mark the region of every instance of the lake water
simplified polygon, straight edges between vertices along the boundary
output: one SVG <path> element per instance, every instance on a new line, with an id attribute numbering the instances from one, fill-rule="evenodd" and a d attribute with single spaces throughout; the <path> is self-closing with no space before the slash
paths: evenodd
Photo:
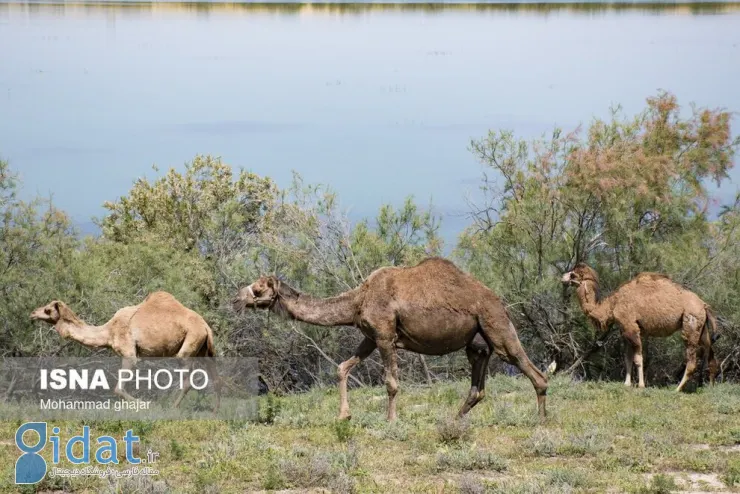
<path id="1" fill-rule="evenodd" d="M 0 155 L 22 174 L 26 195 L 53 193 L 55 201 L 84 226 L 92 215 L 100 215 L 102 202 L 125 193 L 137 176 L 154 176 L 151 166 L 181 166 L 197 153 L 219 155 L 229 163 L 273 178 L 287 186 L 294 169 L 310 182 L 330 183 L 354 217 L 374 214 L 381 202 L 399 203 L 410 193 L 425 205 L 431 199 L 444 218 L 444 235 L 451 239 L 465 223 L 466 195 L 475 194 L 482 169 L 468 150 L 470 139 L 484 136 L 488 129 L 509 128 L 529 138 L 559 125 L 569 129 L 608 113 L 611 104 L 621 103 L 629 114 L 643 109 L 645 99 L 663 88 L 675 93 L 686 108 L 691 103 L 740 111 L 740 3 L 643 5 L 609 4 L 381 6 L 375 5 L 93 4 L 0 4 Z M 736 184 L 722 189 L 723 198 L 734 196 Z"/>

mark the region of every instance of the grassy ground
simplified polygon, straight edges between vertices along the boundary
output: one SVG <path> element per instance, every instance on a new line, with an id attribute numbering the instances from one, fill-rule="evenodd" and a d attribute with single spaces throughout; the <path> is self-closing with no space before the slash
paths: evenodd
<path id="1" fill-rule="evenodd" d="M 399 420 L 392 425 L 385 422 L 386 397 L 384 388 L 351 390 L 352 422 L 337 422 L 338 395 L 334 387 L 285 398 L 260 397 L 260 423 L 210 421 L 98 422 L 92 425 L 92 435 L 107 433 L 120 436 L 129 426 L 142 438 L 141 454 L 149 448 L 160 453 L 159 476 L 112 480 L 95 478 L 47 479 L 25 492 L 64 490 L 83 492 L 237 492 L 271 490 L 354 492 L 496 492 L 517 493 L 614 492 L 665 493 L 675 491 L 740 492 L 740 385 L 722 384 L 689 394 L 676 394 L 672 388 L 627 389 L 620 383 L 575 383 L 563 378 L 551 378 L 548 400 L 549 419 L 543 426 L 537 422 L 534 392 L 528 380 L 498 375 L 488 381 L 487 398 L 471 412 L 469 421 L 451 421 L 468 390 L 467 382 L 441 383 L 431 388 L 402 386 L 399 395 Z M 12 438 L 20 422 L 0 421 L 0 489 L 14 492 L 13 467 L 18 453 Z M 80 432 L 81 421 L 61 424 L 68 437 Z"/>

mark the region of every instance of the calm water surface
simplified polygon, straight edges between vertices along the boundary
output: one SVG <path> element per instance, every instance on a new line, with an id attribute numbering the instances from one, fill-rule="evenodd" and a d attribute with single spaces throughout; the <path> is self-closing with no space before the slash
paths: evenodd
<path id="1" fill-rule="evenodd" d="M 37 5 L 0 3 L 0 154 L 22 173 L 26 195 L 53 193 L 56 202 L 82 223 L 101 213 L 101 203 L 126 192 L 136 176 L 154 176 L 151 166 L 180 166 L 197 153 L 220 155 L 229 163 L 275 178 L 281 186 L 289 183 L 292 169 L 311 181 L 331 184 L 354 215 L 372 215 L 382 202 L 400 203 L 408 193 L 425 203 L 431 199 L 442 214 L 448 239 L 466 222 L 454 215 L 466 209 L 466 194 L 475 194 L 481 169 L 467 149 L 470 141 L 495 128 L 509 128 L 524 136 L 537 136 L 557 125 L 570 128 L 608 114 L 609 105 L 620 102 L 628 113 L 642 109 L 645 98 L 663 88 L 674 92 L 681 102 L 740 110 L 740 4 L 663 6 L 452 6 L 431 8 L 366 6 L 122 5 Z M 720 191 L 726 199 L 735 194 L 736 184 Z"/>

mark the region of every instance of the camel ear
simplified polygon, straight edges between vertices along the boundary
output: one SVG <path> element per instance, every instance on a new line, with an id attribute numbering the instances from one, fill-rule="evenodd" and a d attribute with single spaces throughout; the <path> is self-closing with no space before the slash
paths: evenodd
<path id="1" fill-rule="evenodd" d="M 62 318 L 69 319 L 71 315 L 71 312 L 67 306 L 62 302 L 58 301 L 54 301 L 54 307 L 57 311 L 61 319 Z"/>

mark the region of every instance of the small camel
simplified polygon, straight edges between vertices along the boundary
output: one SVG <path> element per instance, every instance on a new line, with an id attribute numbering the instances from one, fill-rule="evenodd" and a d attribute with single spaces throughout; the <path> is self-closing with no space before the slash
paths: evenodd
<path id="1" fill-rule="evenodd" d="M 529 359 L 521 345 L 514 327 L 500 299 L 487 287 L 443 258 L 429 258 L 412 267 L 384 267 L 376 270 L 358 287 L 331 298 L 319 299 L 299 292 L 272 276 L 263 276 L 253 283 L 241 289 L 232 303 L 235 310 L 241 313 L 246 307 L 267 309 L 293 319 L 321 326 L 355 326 L 363 333 L 364 338 L 352 357 L 338 365 L 340 404 L 339 419 L 350 419 L 347 389 L 349 371 L 378 348 L 383 362 L 388 399 L 387 420 L 396 420 L 396 396 L 398 389 L 397 348 L 428 355 L 443 355 L 465 348 L 472 370 L 471 389 L 458 414 L 460 418 L 483 399 L 488 364 L 492 350 L 505 361 L 518 367 L 533 383 L 536 392 L 540 419 L 546 418 L 545 402 L 548 383 L 546 377 Z"/>
<path id="2" fill-rule="evenodd" d="M 697 362 L 697 351 L 702 351 L 709 364 L 710 385 L 714 383 L 718 368 L 712 345 L 718 336 L 711 334 L 716 331 L 716 321 L 708 305 L 694 293 L 682 287 L 663 274 L 643 272 L 621 286 L 609 296 L 600 301 L 598 275 L 592 268 L 580 262 L 573 270 L 564 274 L 561 280 L 564 285 L 577 287 L 576 292 L 581 308 L 596 328 L 605 333 L 613 322 L 619 326 L 626 345 L 625 361 L 626 371 L 625 385 L 631 386 L 633 362 L 638 371 L 638 387 L 645 388 L 642 353 L 641 332 L 647 336 L 668 337 L 680 329 L 686 348 L 686 366 L 684 375 L 676 390 L 681 391 L 694 372 Z"/>
<path id="3" fill-rule="evenodd" d="M 200 315 L 184 306 L 170 293 L 159 291 L 150 294 L 138 305 L 125 307 L 117 311 L 111 320 L 101 326 L 91 326 L 82 321 L 64 302 L 54 301 L 33 311 L 31 318 L 54 326 L 61 338 L 74 340 L 85 346 L 93 348 L 109 348 L 122 357 L 122 369 L 133 369 L 139 357 L 207 357 L 206 362 L 210 375 L 215 376 L 214 381 L 216 396 L 215 414 L 220 406 L 220 381 L 211 360 L 215 355 L 212 330 Z M 183 388 L 173 406 L 178 408 L 181 401 L 190 388 L 190 380 L 185 378 Z M 114 392 L 125 399 L 134 400 L 132 396 L 124 390 L 123 384 L 119 381 Z"/>

